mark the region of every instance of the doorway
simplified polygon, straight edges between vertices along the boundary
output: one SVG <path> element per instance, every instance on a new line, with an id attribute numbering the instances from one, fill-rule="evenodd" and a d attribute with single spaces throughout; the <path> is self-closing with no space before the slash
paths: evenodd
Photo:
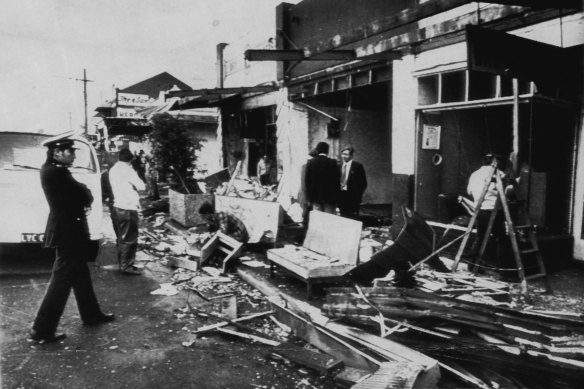
<path id="1" fill-rule="evenodd" d="M 439 219 L 441 194 L 466 194 L 466 187 L 471 173 L 480 167 L 482 156 L 488 153 L 499 155 L 506 160 L 511 159 L 513 150 L 513 104 L 429 110 L 419 110 L 418 115 L 418 134 L 416 164 L 415 206 L 417 211 L 431 219 Z M 533 222 L 550 234 L 568 234 L 570 229 L 572 181 L 575 152 L 573 147 L 576 115 L 572 107 L 563 106 L 533 99 L 523 100 L 519 107 L 518 150 L 516 162 L 509 165 L 510 174 L 519 175 L 520 170 L 527 172 L 523 182 L 527 189 L 526 203 Z M 424 136 L 428 137 L 428 127 L 440 130 L 440 144 L 434 148 L 429 148 L 423 144 Z"/>

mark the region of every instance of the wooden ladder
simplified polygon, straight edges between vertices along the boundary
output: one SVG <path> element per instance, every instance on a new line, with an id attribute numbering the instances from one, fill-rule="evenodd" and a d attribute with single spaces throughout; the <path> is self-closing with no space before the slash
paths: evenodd
<path id="1" fill-rule="evenodd" d="M 528 297 L 527 284 L 527 279 L 544 278 L 545 284 L 546 292 L 551 293 L 551 288 L 541 253 L 539 249 L 535 232 L 535 227 L 530 221 L 524 203 L 520 203 L 523 217 L 526 224 L 515 226 L 512 219 L 502 180 L 499 174 L 496 164 L 492 164 L 488 177 L 491 179 L 486 180 L 485 185 L 477 202 L 475 209 L 468 226 L 466 234 L 457 253 L 452 271 L 456 271 L 466 245 L 468 241 L 468 237 L 477 220 L 480 209 L 490 185 L 493 180 L 495 181 L 497 196 L 496 204 L 492 211 L 484 238 L 481 242 L 477 264 L 481 263 L 484 255 L 497 213 L 500 207 L 503 209 L 508 234 L 521 285 L 521 289 L 524 296 Z M 530 275 L 526 277 L 522 257 L 532 255 L 536 261 L 538 269 L 538 273 Z M 518 235 L 521 235 L 522 246 L 528 246 L 519 248 Z"/>

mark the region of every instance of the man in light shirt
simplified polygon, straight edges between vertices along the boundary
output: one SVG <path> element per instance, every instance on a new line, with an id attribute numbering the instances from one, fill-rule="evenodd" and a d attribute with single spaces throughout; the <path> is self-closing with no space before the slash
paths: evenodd
<path id="1" fill-rule="evenodd" d="M 141 180 L 131 164 L 133 157 L 132 153 L 128 148 L 124 148 L 119 151 L 118 161 L 110 170 L 109 177 L 114 199 L 114 209 L 117 217 L 118 229 L 118 234 L 117 238 L 118 246 L 118 259 L 121 273 L 127 275 L 141 275 L 140 270 L 134 265 L 137 247 L 138 237 L 138 211 L 140 208 L 140 197 L 138 192 L 145 190 L 145 183 Z"/>
<path id="2" fill-rule="evenodd" d="M 483 158 L 481 167 L 471 174 L 467 188 L 468 194 L 472 196 L 474 203 L 474 209 L 476 209 L 476 205 L 485 186 L 488 182 L 488 188 L 486 192 L 478 214 L 476 227 L 477 227 L 478 244 L 474 248 L 478 250 L 482 242 L 486 237 L 486 232 L 491 214 L 495 207 L 498 196 L 494 176 L 490 174 L 492 169 L 493 163 L 497 163 L 498 168 L 495 172 L 503 179 L 505 175 L 502 170 L 505 166 L 500 166 L 503 161 L 492 154 L 486 154 Z M 505 235 L 504 215 L 500 209 L 498 209 L 491 232 L 492 236 L 495 240 L 494 247 L 491 245 L 487 246 L 487 250 L 486 259 L 490 259 L 491 264 L 500 266 L 501 242 Z"/>

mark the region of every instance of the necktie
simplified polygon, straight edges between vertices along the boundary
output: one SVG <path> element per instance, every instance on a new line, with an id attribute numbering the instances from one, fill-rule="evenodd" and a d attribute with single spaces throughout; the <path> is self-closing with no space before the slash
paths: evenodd
<path id="1" fill-rule="evenodd" d="M 342 167 L 341 182 L 341 188 L 345 188 L 345 187 L 347 183 L 347 164 L 345 163 L 344 162 Z"/>

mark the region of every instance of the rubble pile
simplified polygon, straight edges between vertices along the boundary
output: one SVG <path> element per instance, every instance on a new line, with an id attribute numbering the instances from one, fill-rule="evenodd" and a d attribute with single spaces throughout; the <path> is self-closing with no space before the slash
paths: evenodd
<path id="1" fill-rule="evenodd" d="M 430 357 L 445 375 L 475 387 L 486 388 L 508 387 L 563 388 L 579 387 L 584 381 L 584 316 L 576 313 L 553 311 L 531 307 L 516 286 L 492 277 L 472 275 L 463 267 L 456 273 L 441 271 L 423 261 L 417 267 L 405 261 L 414 282 L 409 289 L 396 287 L 396 269 L 369 272 L 374 279 L 367 287 L 334 287 L 328 289 L 322 310 L 287 299 L 283 306 L 251 287 L 246 279 L 230 273 L 221 264 L 202 260 L 202 248 L 216 237 L 197 228 L 186 231 L 171 228 L 167 215 L 160 212 L 148 218 L 149 226 L 141 230 L 140 247 L 155 260 L 174 269 L 170 283 L 162 285 L 157 294 L 192 293 L 197 296 L 174 314 L 189 323 L 184 327 L 193 337 L 182 344 L 187 348 L 210 336 L 222 336 L 244 344 L 250 342 L 257 347 L 266 347 L 266 362 L 285 370 L 300 366 L 307 371 L 305 388 L 318 382 L 324 386 L 330 385 L 333 375 L 336 383 L 345 382 L 344 387 L 375 380 L 379 377 L 396 377 L 403 372 L 412 383 L 424 376 L 434 387 L 439 377 L 427 366 L 425 370 L 418 364 Z M 360 232 L 359 261 L 365 264 L 373 256 L 393 246 L 400 238 L 393 242 L 389 227 L 367 227 Z M 255 181 L 235 179 L 218 187 L 231 196 L 274 201 L 275 197 L 265 196 Z M 268 267 L 263 254 L 241 252 L 237 261 L 250 269 Z M 403 359 L 417 361 L 418 368 L 408 371 Z M 340 353 L 331 348 L 331 342 L 347 350 Z M 552 300 L 536 292 L 534 300 Z M 284 287 L 280 284 L 276 296 L 282 299 Z M 351 363 L 362 366 L 351 374 Z M 451 259 L 435 256 L 445 265 Z M 407 247 L 417 248 L 414 239 Z"/>
<path id="2" fill-rule="evenodd" d="M 332 372 L 340 369 L 340 363 L 294 335 L 291 328 L 276 319 L 269 303 L 264 295 L 234 274 L 224 272 L 220 268 L 212 266 L 199 266 L 201 250 L 204 244 L 212 239 L 213 235 L 208 233 L 196 233 L 195 230 L 181 232 L 169 227 L 168 216 L 162 213 L 158 213 L 146 219 L 148 225 L 140 229 L 139 248 L 160 264 L 174 269 L 169 283 L 161 284 L 160 288 L 150 293 L 171 296 L 180 293 L 194 293 L 194 298 L 187 297 L 187 305 L 174 311 L 175 318 L 184 322 L 183 330 L 191 334 L 191 338 L 182 344 L 186 347 L 196 347 L 198 342 L 212 336 L 226 337 L 243 345 L 250 342 L 257 347 L 267 347 L 263 363 L 268 363 L 278 370 L 280 376 L 292 386 L 302 388 L 334 387 Z M 258 254 L 248 252 L 238 259 L 250 268 L 268 267 Z"/>
<path id="3" fill-rule="evenodd" d="M 584 382 L 584 317 L 561 317 L 464 300 L 413 289 L 386 287 L 358 288 L 330 288 L 322 309 L 325 315 L 332 319 L 339 319 L 383 333 L 389 338 L 451 365 L 459 366 L 485 387 L 519 387 L 544 388 L 576 387 Z"/>
<path id="4" fill-rule="evenodd" d="M 188 321 L 189 325 L 184 327 L 194 336 L 189 340 L 182 343 L 186 347 L 196 347 L 198 341 L 210 336 L 219 335 L 241 342 L 250 342 L 268 347 L 265 354 L 266 362 L 271 364 L 283 374 L 287 375 L 289 380 L 296 387 L 305 388 L 332 387 L 332 377 L 330 373 L 337 370 L 342 364 L 319 351 L 294 335 L 291 328 L 276 319 L 267 299 L 259 292 L 233 275 L 208 275 L 214 272 L 207 268 L 195 272 L 183 269 L 177 269 L 172 276 L 173 284 L 177 285 L 179 289 L 193 291 L 203 300 L 196 303 L 191 303 L 175 312 L 176 319 Z M 299 374 L 303 376 L 301 384 L 297 383 Z"/>
<path id="5" fill-rule="evenodd" d="M 389 227 L 367 227 L 362 229 L 361 237 L 359 255 L 359 260 L 361 263 L 369 260 L 372 255 L 384 249 L 393 244 L 392 237 Z"/>
<path id="6" fill-rule="evenodd" d="M 227 182 L 225 182 L 219 185 L 215 190 L 214 195 L 231 196 L 257 200 L 272 201 L 276 201 L 277 197 L 276 185 L 267 186 L 263 186 L 256 180 L 249 178 L 237 178 Z"/>
<path id="7" fill-rule="evenodd" d="M 479 302 L 492 305 L 505 306 L 511 308 L 517 306 L 517 301 L 513 300 L 509 284 L 492 278 L 480 277 L 467 272 L 445 273 L 434 271 L 427 269 L 417 270 L 414 277 L 416 281 L 416 289 L 447 297 L 455 297 L 469 301 Z M 447 262 L 448 258 L 442 258 L 442 261 Z M 378 281 L 376 285 L 383 286 Z"/>

